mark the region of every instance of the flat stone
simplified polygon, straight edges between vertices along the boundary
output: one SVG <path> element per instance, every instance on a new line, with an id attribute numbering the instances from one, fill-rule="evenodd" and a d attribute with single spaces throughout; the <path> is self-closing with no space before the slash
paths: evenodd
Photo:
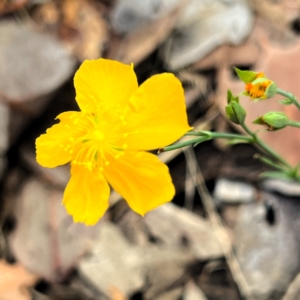
<path id="1" fill-rule="evenodd" d="M 110 20 L 113 28 L 117 33 L 122 34 L 128 34 L 134 32 L 142 26 L 146 25 L 149 21 L 154 19 L 161 15 L 161 12 L 163 0 L 146 0 L 142 1 L 136 0 L 121 0 L 117 2 L 112 11 Z"/>
<path id="2" fill-rule="evenodd" d="M 192 254 L 182 249 L 167 248 L 162 245 L 159 246 L 149 245 L 141 248 L 141 256 L 143 259 L 146 282 L 148 286 L 144 294 L 144 299 L 147 300 L 157 299 L 159 297 L 163 297 L 163 294 L 170 290 L 183 284 L 190 271 L 191 266 L 195 264 L 196 260 Z M 165 295 L 167 300 L 167 295 Z"/>
<path id="3" fill-rule="evenodd" d="M 190 250 L 197 259 L 204 260 L 224 256 L 218 240 L 214 233 L 209 221 L 205 220 L 199 216 L 185 209 L 178 207 L 171 203 L 168 203 L 148 213 L 144 218 L 145 223 L 148 228 L 151 235 L 170 247 L 183 247 L 183 244 L 187 244 L 188 250 Z"/>
<path id="4" fill-rule="evenodd" d="M 237 258 L 239 261 L 253 299 L 268 300 L 282 299 L 283 294 L 292 280 L 300 270 L 300 238 L 299 231 L 300 221 L 299 217 L 300 209 L 300 204 L 299 199 L 285 198 L 280 198 L 270 194 L 265 194 L 264 197 L 268 204 L 256 203 L 244 205 L 240 208 L 235 231 L 236 235 L 234 243 Z"/>
<path id="5" fill-rule="evenodd" d="M 290 181 L 279 179 L 267 179 L 262 182 L 262 188 L 270 192 L 276 192 L 281 194 L 282 195 L 298 197 L 300 196 L 300 185 L 299 181 Z"/>
<path id="6" fill-rule="evenodd" d="M 225 178 L 221 178 L 217 180 L 214 191 L 214 198 L 218 203 L 232 204 L 249 203 L 254 201 L 256 197 L 256 191 L 254 187 L 248 183 L 234 180 L 230 180 Z"/>
<path id="7" fill-rule="evenodd" d="M 31 100 L 48 95 L 59 87 L 72 75 L 75 65 L 75 61 L 56 39 L 47 35 L 38 32 L 31 26 L 25 23 L 21 24 L 11 21 L 0 21 L 0 35 L 1 39 L 0 48 L 0 76 L 2 79 L 0 82 L 0 88 L 1 98 L 11 103 L 23 104 L 22 102 Z M 30 109 L 39 104 L 35 103 L 35 105 L 31 105 Z"/>
<path id="8" fill-rule="evenodd" d="M 109 222 L 103 222 L 99 230 L 99 236 L 95 240 L 91 253 L 80 262 L 78 268 L 80 277 L 88 284 L 100 293 L 109 297 L 113 288 L 119 290 L 124 296 L 129 297 L 138 292 L 145 290 L 143 294 L 145 300 L 156 299 L 169 290 L 183 282 L 189 272 L 190 268 L 196 261 L 192 254 L 184 250 L 167 248 L 162 245 L 150 244 L 139 246 L 132 244 L 124 237 L 123 233 L 117 225 Z"/>
<path id="9" fill-rule="evenodd" d="M 71 77 L 74 71 L 76 61 L 68 52 L 59 41 L 52 37 L 37 31 L 33 26 L 28 23 L 20 23 L 5 20 L 0 22 L 0 75 L 1 79 L 0 84 L 0 101 L 9 105 L 10 109 L 9 119 L 7 124 L 9 132 L 9 144 L 13 143 L 20 132 L 24 129 L 30 118 L 39 115 L 51 99 L 52 94 L 64 83 Z"/>
<path id="10" fill-rule="evenodd" d="M 186 9 L 182 14 L 173 35 L 166 41 L 161 52 L 164 61 L 170 69 L 177 70 L 202 59 L 212 51 L 224 44 L 238 45 L 249 35 L 252 29 L 253 17 L 251 10 L 245 0 L 222 1 L 194 0 L 189 3 Z"/>
<path id="11" fill-rule="evenodd" d="M 111 290 L 115 287 L 126 296 L 128 296 L 139 290 L 144 286 L 145 282 L 143 266 L 143 262 L 144 258 L 140 255 L 140 250 L 135 246 L 130 244 L 123 235 L 120 229 L 114 224 L 106 222 L 102 224 L 99 230 L 99 236 L 94 244 L 91 254 L 80 261 L 78 268 L 79 274 L 85 281 L 91 285 L 101 293 L 103 293 L 109 297 Z"/>
<path id="12" fill-rule="evenodd" d="M 19 261 L 30 270 L 41 277 L 51 282 L 61 282 L 75 266 L 80 258 L 88 248 L 97 230 L 97 226 L 93 227 L 88 227 L 83 224 L 73 222 L 72 217 L 68 215 L 62 203 L 63 192 L 52 187 L 34 178 L 28 178 L 16 198 L 15 216 L 16 220 L 16 228 L 9 239 L 9 244 L 17 260 Z"/>

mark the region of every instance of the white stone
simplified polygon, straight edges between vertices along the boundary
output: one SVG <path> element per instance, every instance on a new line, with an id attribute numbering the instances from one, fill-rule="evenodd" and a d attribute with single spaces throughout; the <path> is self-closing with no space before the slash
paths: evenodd
<path id="1" fill-rule="evenodd" d="M 256 191 L 254 187 L 248 183 L 239 181 L 226 179 L 225 178 L 221 178 L 217 180 L 216 185 L 214 191 L 214 197 L 216 200 L 218 202 L 230 204 L 247 203 L 253 202 L 255 199 L 256 195 Z"/>

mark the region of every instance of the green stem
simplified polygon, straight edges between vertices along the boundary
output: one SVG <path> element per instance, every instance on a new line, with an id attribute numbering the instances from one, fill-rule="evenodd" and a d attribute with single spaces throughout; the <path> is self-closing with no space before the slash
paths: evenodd
<path id="1" fill-rule="evenodd" d="M 254 157 L 258 159 L 267 165 L 268 165 L 280 171 L 284 170 L 283 169 L 282 166 L 276 163 L 275 163 L 269 159 L 260 155 L 261 154 L 256 154 Z"/>
<path id="2" fill-rule="evenodd" d="M 236 134 L 231 134 L 227 133 L 217 132 L 200 131 L 198 132 L 189 132 L 184 135 L 189 136 L 199 136 L 198 138 L 179 143 L 177 143 L 173 145 L 165 147 L 159 150 L 159 152 L 163 152 L 170 151 L 185 147 L 191 145 L 195 145 L 200 143 L 206 141 L 216 138 L 235 139 L 243 140 L 249 142 L 253 142 L 253 138 L 252 137 Z"/>
<path id="3" fill-rule="evenodd" d="M 209 140 L 211 138 L 205 137 L 199 137 L 201 138 L 192 139 L 184 142 L 173 144 L 175 145 L 168 146 L 163 148 L 159 150 L 159 152 L 163 152 L 170 151 L 185 147 L 190 145 L 195 144 L 200 142 Z"/>
<path id="4" fill-rule="evenodd" d="M 290 93 L 285 91 L 278 88 L 277 87 L 277 91 L 276 93 L 287 98 L 292 101 L 295 106 L 300 110 L 300 103 L 296 98 L 295 96 Z"/>
<path id="5" fill-rule="evenodd" d="M 243 140 L 249 142 L 253 142 L 258 144 L 261 149 L 262 149 L 282 165 L 289 170 L 292 170 L 293 168 L 289 163 L 266 144 L 253 132 L 247 127 L 245 123 L 242 123 L 241 126 L 249 136 L 219 132 L 200 131 L 198 132 L 189 132 L 184 135 L 189 136 L 200 136 L 197 138 L 193 139 L 166 147 L 162 148 L 159 152 L 175 150 L 181 148 L 194 144 L 196 144 L 216 138 L 236 139 Z M 276 164 L 276 167 L 283 169 L 278 165 Z"/>
<path id="6" fill-rule="evenodd" d="M 210 139 L 217 138 L 222 138 L 235 139 L 244 140 L 249 142 L 253 142 L 253 139 L 249 137 L 244 135 L 234 134 L 219 132 L 200 131 L 198 132 L 188 132 L 184 135 L 187 136 L 197 136 L 206 137 Z"/>
<path id="7" fill-rule="evenodd" d="M 253 132 L 243 123 L 241 126 L 253 139 L 260 147 L 261 148 L 272 157 L 274 158 L 288 169 L 292 169 L 292 166 L 284 159 L 271 148 L 266 144 Z"/>
<path id="8" fill-rule="evenodd" d="M 300 127 L 300 123 L 295 121 L 289 120 L 288 126 L 296 127 Z"/>

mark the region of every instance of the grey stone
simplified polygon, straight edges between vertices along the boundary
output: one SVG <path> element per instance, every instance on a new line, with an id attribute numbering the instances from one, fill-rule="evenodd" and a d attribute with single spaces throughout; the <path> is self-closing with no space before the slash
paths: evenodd
<path id="1" fill-rule="evenodd" d="M 182 14 L 173 35 L 167 40 L 161 52 L 163 59 L 169 68 L 173 70 L 177 70 L 204 58 L 208 54 L 221 45 L 226 44 L 238 45 L 248 36 L 251 31 L 253 24 L 253 16 L 251 10 L 248 6 L 247 1 L 243 0 L 224 1 L 192 0 Z"/>
<path id="2" fill-rule="evenodd" d="M 106 222 L 99 229 L 99 235 L 94 244 L 91 254 L 83 259 L 79 264 L 78 268 L 80 276 L 100 292 L 109 296 L 111 292 L 112 288 L 116 287 L 121 292 L 125 295 L 128 296 L 139 290 L 144 286 L 145 282 L 143 264 L 144 259 L 141 255 L 140 250 L 136 247 L 128 242 L 122 234 L 121 230 L 116 225 Z"/>
<path id="3" fill-rule="evenodd" d="M 299 230 L 300 222 L 299 216 L 300 210 L 300 200 L 285 198 L 280 198 L 265 193 L 264 198 L 269 204 L 267 206 L 262 203 L 256 203 L 245 205 L 240 208 L 236 225 L 236 237 L 234 243 L 237 257 L 239 261 L 253 299 L 266 300 L 273 300 L 280 299 L 290 283 L 300 269 L 300 234 Z"/>
<path id="4" fill-rule="evenodd" d="M 48 95 L 64 83 L 71 75 L 74 69 L 75 61 L 56 39 L 47 35 L 37 32 L 33 27 L 28 24 L 21 24 L 11 21 L 1 21 L 0 26 L 0 76 L 2 79 L 0 82 L 0 88 L 1 96 L 7 101 L 20 104 L 24 101 L 32 100 L 39 97 Z M 28 108 L 34 109 L 38 102 Z"/>
<path id="5" fill-rule="evenodd" d="M 161 14 L 160 11 L 162 7 L 164 0 L 146 0 L 142 1 L 136 0 L 119 0 L 112 10 L 111 17 L 111 22 L 112 26 L 117 33 L 122 34 L 128 34 L 133 32 L 145 25 L 150 21 L 157 18 Z"/>
<path id="6" fill-rule="evenodd" d="M 205 220 L 199 216 L 185 209 L 180 208 L 170 203 L 168 203 L 150 212 L 145 216 L 144 220 L 151 234 L 166 245 L 172 247 L 182 247 L 183 241 L 187 243 L 189 249 L 197 259 L 204 260 L 211 258 L 214 258 L 222 256 L 222 250 L 218 240 L 214 233 L 212 228 L 208 220 Z"/>
<path id="7" fill-rule="evenodd" d="M 7 126 L 9 131 L 9 144 L 13 143 L 16 138 L 27 123 L 29 119 L 39 114 L 49 102 L 53 93 L 73 74 L 76 61 L 68 52 L 59 41 L 52 37 L 37 31 L 33 26 L 28 23 L 19 23 L 12 21 L 0 21 L 0 101 L 9 105 L 11 109 Z"/>
<path id="8" fill-rule="evenodd" d="M 283 195 L 290 196 L 299 197 L 300 195 L 300 185 L 299 181 L 289 181 L 281 179 L 267 179 L 262 182 L 262 188 L 268 191 L 273 192 L 277 192 Z"/>
<path id="9" fill-rule="evenodd" d="M 16 203 L 15 214 L 17 227 L 10 237 L 9 242 L 11 248 L 17 260 L 30 270 L 35 273 L 51 282 L 59 282 L 64 279 L 89 247 L 91 241 L 95 234 L 97 227 L 88 227 L 83 224 L 73 222 L 71 216 L 67 214 L 64 207 L 61 205 L 63 193 L 61 190 L 53 189 L 51 186 L 33 178 L 29 178 L 22 188 L 16 199 Z"/>
<path id="10" fill-rule="evenodd" d="M 189 271 L 190 266 L 195 262 L 195 258 L 189 252 L 177 249 L 172 249 L 166 248 L 162 245 L 149 244 L 142 246 L 137 246 L 131 243 L 126 239 L 118 226 L 108 222 L 103 222 L 99 230 L 99 236 L 95 241 L 91 253 L 80 262 L 78 268 L 79 274 L 84 281 L 101 293 L 109 297 L 112 288 L 115 288 L 127 297 L 139 291 L 144 290 L 144 300 L 156 299 L 168 290 L 172 290 L 183 282 Z"/>
<path id="11" fill-rule="evenodd" d="M 256 191 L 254 187 L 248 183 L 239 181 L 226 179 L 225 178 L 221 178 L 217 180 L 216 185 L 214 191 L 214 197 L 218 202 L 230 204 L 249 203 L 254 201 L 256 197 Z"/>
<path id="12" fill-rule="evenodd" d="M 163 295 L 167 291 L 171 290 L 180 285 L 182 285 L 190 271 L 190 267 L 196 262 L 195 258 L 188 252 L 183 250 L 167 248 L 160 246 L 149 246 L 151 245 L 141 248 L 142 254 L 144 261 L 144 268 L 147 287 L 143 297 L 147 300 L 154 299 L 156 300 L 158 296 Z"/>

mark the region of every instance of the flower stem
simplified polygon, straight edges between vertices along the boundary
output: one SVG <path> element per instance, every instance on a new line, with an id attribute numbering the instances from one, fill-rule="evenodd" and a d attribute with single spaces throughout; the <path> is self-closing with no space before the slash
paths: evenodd
<path id="1" fill-rule="evenodd" d="M 288 125 L 289 126 L 296 127 L 300 127 L 300 122 L 296 122 L 296 121 L 289 120 Z"/>
<path id="2" fill-rule="evenodd" d="M 159 153 L 169 151 L 175 150 L 181 148 L 194 144 L 200 143 L 200 142 L 209 140 L 211 138 L 205 137 L 198 137 L 200 138 L 192 139 L 184 142 L 173 144 L 175 145 L 168 146 L 158 150 Z"/>
<path id="3" fill-rule="evenodd" d="M 271 148 L 266 144 L 253 132 L 247 127 L 245 123 L 242 123 L 241 126 L 249 136 L 242 135 L 238 134 L 225 133 L 221 132 L 199 131 L 191 131 L 186 133 L 185 136 L 198 136 L 198 138 L 193 139 L 162 148 L 159 152 L 169 151 L 174 150 L 185 147 L 191 145 L 196 145 L 202 142 L 217 138 L 221 138 L 242 140 L 251 143 L 255 143 L 269 155 L 278 162 L 278 164 L 269 160 L 267 164 L 272 165 L 274 167 L 283 171 L 288 170 L 292 170 L 293 168 L 289 163 Z M 263 158 L 266 160 L 268 158 Z"/>
<path id="4" fill-rule="evenodd" d="M 215 138 L 236 139 L 248 142 L 250 143 L 253 142 L 253 138 L 248 136 L 236 134 L 232 134 L 220 132 L 198 131 L 200 132 L 189 132 L 184 135 L 187 136 L 200 136 L 197 138 L 193 139 L 183 142 L 177 143 L 173 145 L 165 147 L 159 150 L 159 153 L 162 152 L 170 151 L 185 147 L 191 145 L 196 145 L 202 142 L 210 140 Z"/>
<path id="5" fill-rule="evenodd" d="M 243 123 L 241 126 L 246 132 L 248 134 L 252 137 L 255 143 L 259 145 L 260 149 L 261 148 L 272 157 L 274 158 L 284 166 L 288 169 L 291 170 L 293 167 L 283 158 L 278 154 L 271 148 L 266 144 L 253 132 Z"/>
<path id="6" fill-rule="evenodd" d="M 244 140 L 249 142 L 253 142 L 253 139 L 249 137 L 244 135 L 227 133 L 221 132 L 200 131 L 199 131 L 197 132 L 188 132 L 184 135 L 189 136 L 199 136 L 206 137 L 210 139 L 217 138 L 222 138 L 235 139 Z"/>
<path id="7" fill-rule="evenodd" d="M 292 101 L 295 106 L 300 110 L 300 103 L 296 98 L 295 96 L 290 93 L 285 91 L 278 88 L 277 87 L 277 91 L 276 93 L 287 98 Z"/>
<path id="8" fill-rule="evenodd" d="M 280 171 L 282 171 L 282 166 L 265 157 L 260 155 L 261 154 L 257 154 L 254 156 L 257 160 L 258 159 L 267 165 L 268 165 Z"/>

